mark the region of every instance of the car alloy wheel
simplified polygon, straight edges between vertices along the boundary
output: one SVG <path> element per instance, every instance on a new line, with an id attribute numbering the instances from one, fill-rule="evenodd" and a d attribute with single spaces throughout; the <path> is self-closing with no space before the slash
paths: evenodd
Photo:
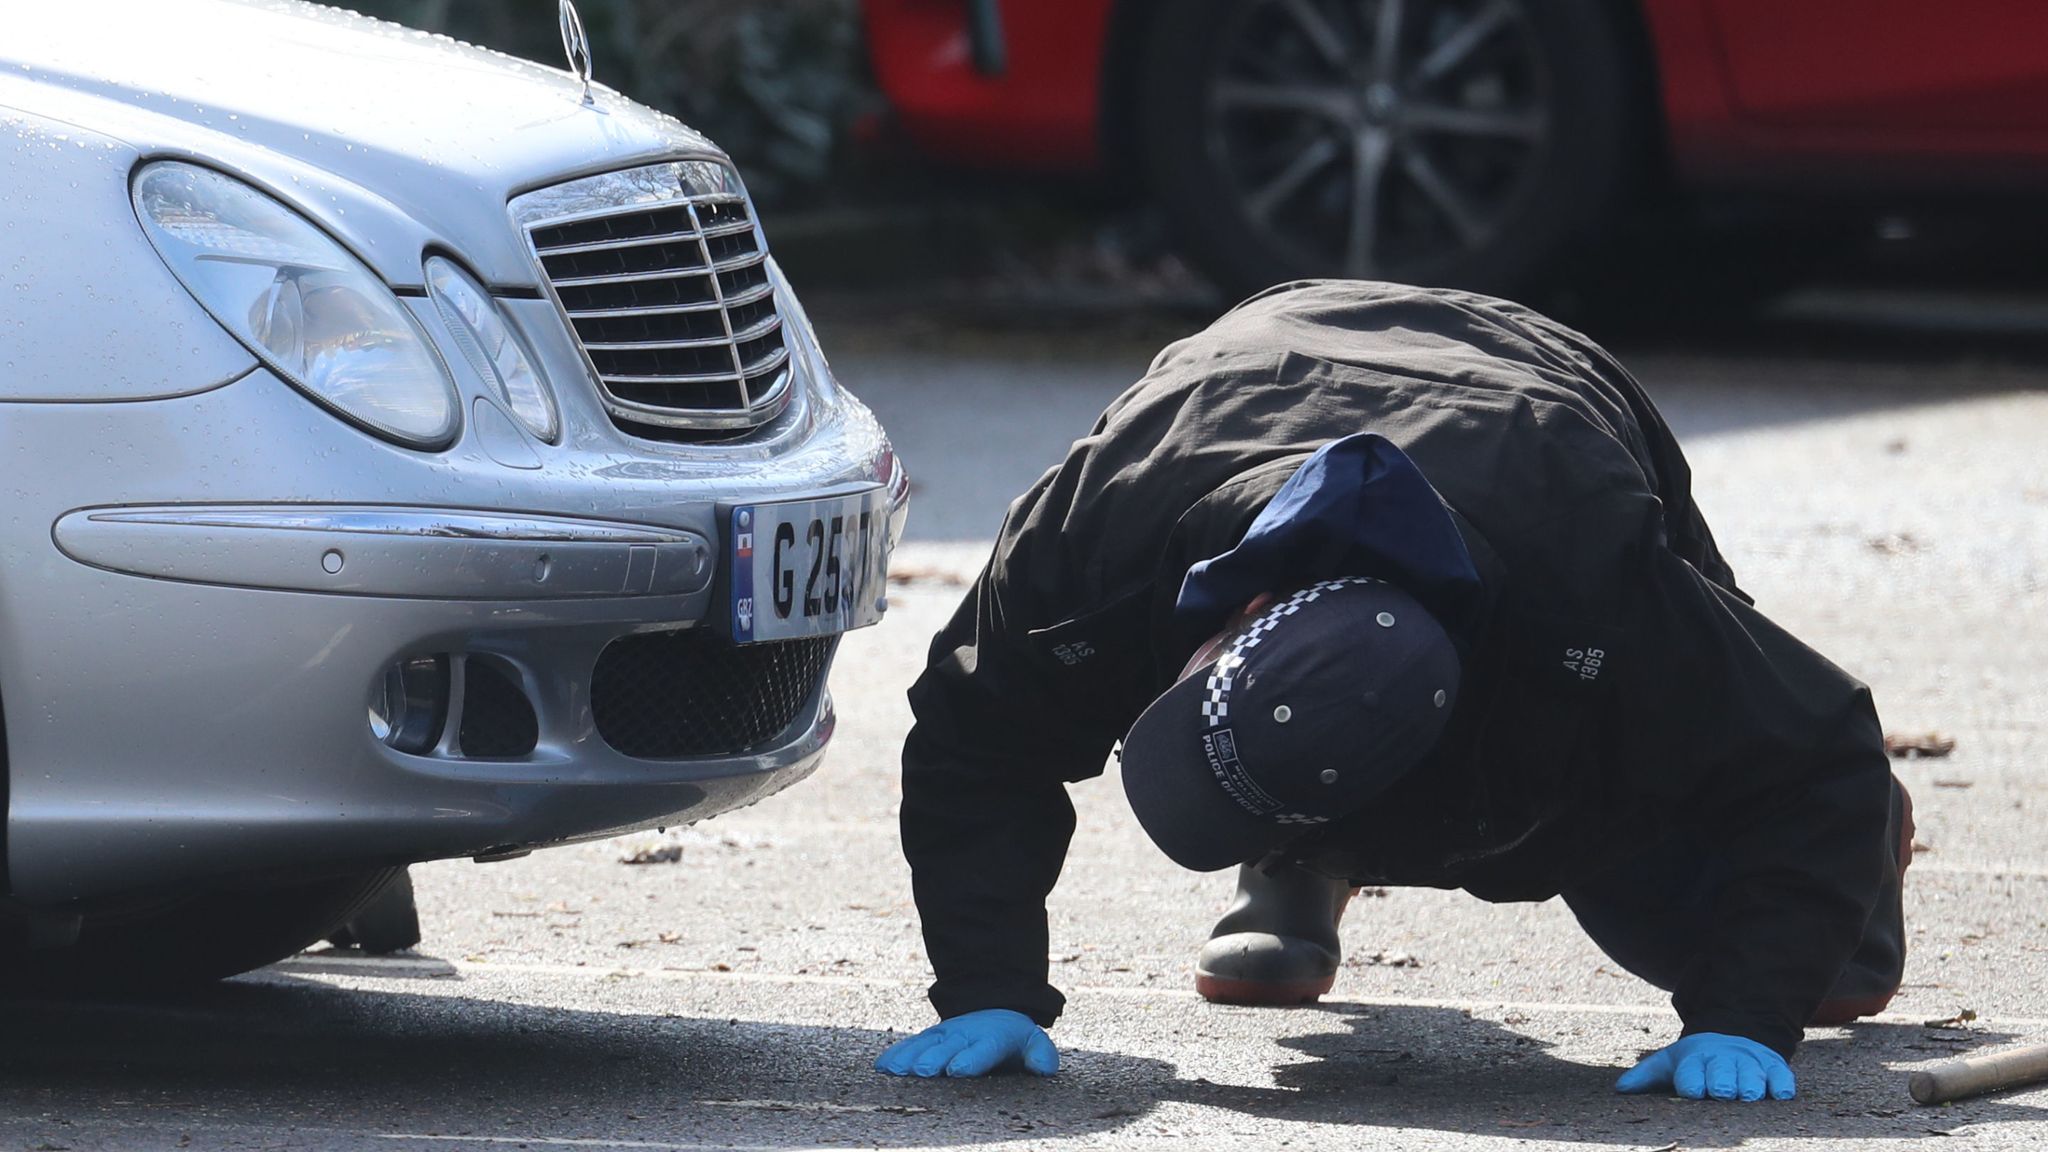
<path id="1" fill-rule="evenodd" d="M 1190 258 L 1231 293 L 1243 294 L 1286 280 L 1327 277 L 1394 280 L 1510 294 L 1569 271 L 1606 243 L 1656 157 L 1652 104 L 1642 98 L 1633 13 L 1600 0 L 1178 0 L 1157 5 L 1138 50 L 1130 125 L 1146 181 Z"/>
<path id="2" fill-rule="evenodd" d="M 1206 144 L 1218 170 L 1227 173 L 1244 219 L 1300 262 L 1328 266 L 1350 277 L 1374 278 L 1440 263 L 1448 255 L 1481 248 L 1491 239 L 1524 191 L 1552 129 L 1548 74 L 1521 0 L 1379 0 L 1378 4 L 1263 0 L 1239 7 L 1207 89 Z"/>

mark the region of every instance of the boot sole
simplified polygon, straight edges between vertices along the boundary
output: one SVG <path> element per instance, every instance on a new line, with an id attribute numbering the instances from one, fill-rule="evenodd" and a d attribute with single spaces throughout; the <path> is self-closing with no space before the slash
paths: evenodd
<path id="1" fill-rule="evenodd" d="M 1315 1003 L 1334 986 L 1335 974 L 1314 980 L 1287 982 L 1256 981 L 1227 978 L 1197 971 L 1196 986 L 1197 994 L 1209 1002 L 1236 1006 L 1281 1007 Z"/>

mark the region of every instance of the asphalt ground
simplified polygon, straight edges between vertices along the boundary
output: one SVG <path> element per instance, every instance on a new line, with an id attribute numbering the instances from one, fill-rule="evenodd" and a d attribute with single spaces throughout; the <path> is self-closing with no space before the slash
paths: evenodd
<path id="1" fill-rule="evenodd" d="M 883 415 L 917 478 L 911 537 L 895 561 L 902 583 L 884 624 L 847 638 L 833 679 L 841 725 L 826 769 L 781 797 L 692 829 L 553 850 L 498 865 L 444 862 L 415 869 L 426 941 L 416 958 L 370 962 L 316 954 L 178 1001 L 21 1004 L 0 1007 L 0 1148 L 639 1149 L 870 1147 L 1867 1149 L 1917 1144 L 2019 1150 L 2048 1141 L 2048 1089 L 1921 1109 L 1905 1093 L 1908 1069 L 2048 1035 L 2048 774 L 2041 769 L 2048 684 L 2048 362 L 2024 316 L 2012 332 L 1970 333 L 1971 305 L 1804 327 L 1621 347 L 1685 441 L 1704 512 L 1758 604 L 1874 687 L 1889 730 L 1953 735 L 1953 755 L 1898 765 L 1917 802 L 1921 845 L 1906 888 L 1912 952 L 1905 990 L 1880 1021 L 1813 1032 L 1799 1056 L 1800 1100 L 1740 1106 L 1613 1095 L 1614 1075 L 1677 1031 L 1663 996 L 1605 961 L 1559 904 L 1489 906 L 1458 893 L 1398 889 L 1357 901 L 1345 925 L 1346 967 L 1322 1006 L 1281 1011 L 1210 1007 L 1191 995 L 1193 956 L 1229 891 L 1228 876 L 1182 873 L 1148 847 L 1110 778 L 1076 787 L 1081 829 L 1052 908 L 1052 968 L 1071 1005 L 1054 1033 L 1066 1062 L 1058 1078 L 916 1083 L 874 1075 L 868 1063 L 888 1041 L 930 1023 L 925 962 L 895 834 L 897 748 L 910 719 L 902 693 L 986 549 L 1007 500 L 1049 464 L 1184 320 L 1099 324 L 1072 318 L 963 333 L 938 323 L 828 328 L 838 372 Z M 682 849 L 672 864 L 622 861 L 667 843 Z"/>

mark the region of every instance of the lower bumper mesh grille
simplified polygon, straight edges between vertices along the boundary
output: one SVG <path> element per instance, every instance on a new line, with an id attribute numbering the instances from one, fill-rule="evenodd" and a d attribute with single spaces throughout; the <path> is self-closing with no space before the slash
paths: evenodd
<path id="1" fill-rule="evenodd" d="M 602 652 L 593 674 L 592 707 L 598 733 L 615 751 L 639 759 L 668 759 L 739 754 L 758 748 L 786 732 L 816 691 L 829 663 L 834 641 L 827 637 L 738 646 L 704 628 L 620 637 Z"/>
<path id="2" fill-rule="evenodd" d="M 492 662 L 473 656 L 466 661 L 464 698 L 458 737 L 460 750 L 466 758 L 523 758 L 535 749 L 539 733 L 536 714 L 513 674 Z"/>

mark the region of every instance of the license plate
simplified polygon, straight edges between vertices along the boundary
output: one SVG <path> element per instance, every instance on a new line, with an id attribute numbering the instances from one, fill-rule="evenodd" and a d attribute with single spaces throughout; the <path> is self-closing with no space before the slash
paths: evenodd
<path id="1" fill-rule="evenodd" d="M 849 496 L 742 506 L 732 509 L 730 547 L 733 637 L 742 644 L 840 633 L 879 622 L 886 608 L 888 508 L 884 491 L 878 488 Z"/>

